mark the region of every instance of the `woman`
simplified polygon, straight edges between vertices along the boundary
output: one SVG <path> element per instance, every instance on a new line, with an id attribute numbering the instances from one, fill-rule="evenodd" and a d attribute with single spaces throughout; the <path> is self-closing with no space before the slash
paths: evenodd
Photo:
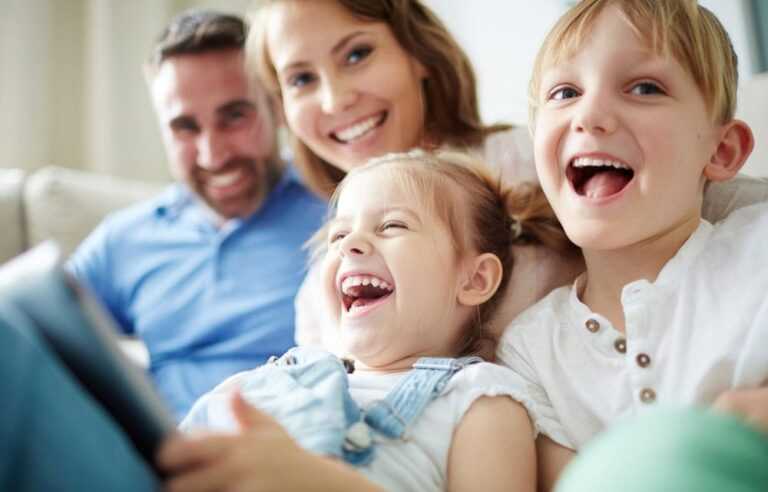
<path id="1" fill-rule="evenodd" d="M 496 168 L 507 183 L 536 180 L 528 131 L 508 125 L 483 125 L 479 115 L 475 77 L 469 59 L 436 15 L 418 0 L 347 0 L 312 2 L 289 0 L 268 0 L 261 3 L 253 16 L 247 47 L 249 62 L 283 106 L 295 161 L 310 188 L 327 199 L 346 172 L 375 156 L 411 149 L 445 147 L 468 151 Z M 494 326 L 498 331 L 516 314 L 556 286 L 569 282 L 581 268 L 581 259 L 549 254 L 541 247 L 515 247 L 516 268 L 512 283 L 523 284 L 513 297 L 507 296 Z M 297 298 L 296 330 L 298 342 L 334 347 L 335 333 L 319 328 L 332 325 L 313 293 L 319 291 L 317 270 L 312 268 Z"/>

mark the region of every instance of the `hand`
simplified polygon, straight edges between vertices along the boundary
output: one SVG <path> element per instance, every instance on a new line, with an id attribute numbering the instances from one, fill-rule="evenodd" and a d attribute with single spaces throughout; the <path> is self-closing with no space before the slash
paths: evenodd
<path id="1" fill-rule="evenodd" d="M 304 490 L 311 487 L 302 481 L 312 479 L 305 473 L 296 473 L 305 467 L 307 462 L 322 459 L 303 450 L 275 420 L 249 405 L 237 391 L 232 398 L 232 410 L 241 428 L 238 434 L 212 434 L 194 437 L 180 435 L 172 437 L 162 447 L 157 457 L 158 464 L 170 477 L 166 484 L 168 491 L 243 491 Z"/>
<path id="2" fill-rule="evenodd" d="M 716 410 L 736 415 L 763 432 L 768 433 L 768 387 L 761 387 L 759 388 L 729 390 L 722 393 L 714 402 L 713 407 Z"/>

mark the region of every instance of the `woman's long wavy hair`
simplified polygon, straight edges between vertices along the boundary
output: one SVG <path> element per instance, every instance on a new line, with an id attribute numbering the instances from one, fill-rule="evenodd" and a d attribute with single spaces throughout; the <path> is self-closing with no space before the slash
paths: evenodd
<path id="1" fill-rule="evenodd" d="M 484 125 L 480 118 L 475 75 L 469 59 L 442 22 L 429 8 L 417 0 L 334 0 L 360 20 L 386 23 L 402 48 L 426 68 L 428 75 L 423 84 L 423 97 L 425 108 L 425 141 L 432 147 L 444 146 L 461 149 L 481 145 L 489 134 L 510 128 L 509 124 Z M 256 72 L 267 88 L 277 97 L 281 97 L 278 77 L 268 51 L 265 33 L 268 27 L 270 6 L 279 2 L 308 0 L 260 0 L 250 17 L 251 27 L 247 43 L 248 62 L 251 70 Z M 289 142 L 292 148 L 296 164 L 309 187 L 320 196 L 328 198 L 346 173 L 342 170 L 322 159 L 293 134 L 289 134 Z"/>

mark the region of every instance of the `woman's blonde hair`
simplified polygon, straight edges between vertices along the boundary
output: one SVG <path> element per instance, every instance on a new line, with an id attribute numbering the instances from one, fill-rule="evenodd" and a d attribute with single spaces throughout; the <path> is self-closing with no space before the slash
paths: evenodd
<path id="1" fill-rule="evenodd" d="M 409 196 L 417 197 L 423 207 L 446 225 L 451 236 L 453 248 L 459 257 L 472 252 L 493 254 L 499 258 L 503 269 L 501 282 L 493 296 L 478 308 L 476 315 L 465 329 L 458 355 L 478 354 L 491 358 L 497 341 L 492 333 L 488 322 L 496 311 L 509 282 L 514 262 L 511 246 L 515 244 L 541 244 L 562 254 L 576 254 L 578 250 L 568 239 L 538 184 L 526 183 L 512 187 L 506 186 L 482 163 L 463 153 L 443 151 L 412 151 L 407 153 L 390 154 L 369 160 L 365 165 L 354 169 L 343 179 L 331 197 L 331 214 L 344 188 L 360 174 L 385 168 L 396 182 L 396 186 Z M 315 258 L 323 252 L 327 232 L 324 227 L 309 241 Z"/>
<path id="2" fill-rule="evenodd" d="M 541 77 L 546 70 L 576 53 L 588 37 L 600 13 L 610 5 L 617 5 L 629 24 L 649 45 L 657 54 L 672 55 L 692 77 L 702 94 L 713 121 L 722 124 L 733 119 L 736 106 L 736 91 L 738 83 L 737 58 L 727 32 L 713 13 L 693 0 L 583 0 L 562 16 L 548 34 L 536 58 L 532 77 L 529 87 L 529 124 L 534 128 L 541 88 Z"/>
<path id="3" fill-rule="evenodd" d="M 425 133 L 428 142 L 436 146 L 446 145 L 455 148 L 466 148 L 480 145 L 489 134 L 510 128 L 509 125 L 484 125 L 480 118 L 475 75 L 469 59 L 442 22 L 430 9 L 418 0 L 334 0 L 354 16 L 364 21 L 386 23 L 403 50 L 423 65 L 428 74 L 423 86 L 425 110 Z M 249 67 L 258 74 L 267 88 L 280 98 L 280 87 L 276 71 L 270 57 L 265 35 L 269 19 L 269 6 L 286 0 L 258 0 L 250 18 L 251 27 L 247 42 Z M 319 157 L 293 134 L 288 135 L 297 166 L 301 171 L 308 186 L 319 195 L 327 198 L 345 175 L 344 171 Z"/>

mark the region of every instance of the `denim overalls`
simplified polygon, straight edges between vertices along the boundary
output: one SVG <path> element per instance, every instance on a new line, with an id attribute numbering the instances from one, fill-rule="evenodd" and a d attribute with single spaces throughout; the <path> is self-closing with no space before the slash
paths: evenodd
<path id="1" fill-rule="evenodd" d="M 365 465 L 374 458 L 376 435 L 391 439 L 404 438 L 410 425 L 418 418 L 429 403 L 438 396 L 453 375 L 467 365 L 483 361 L 479 357 L 449 358 L 420 358 L 412 368 L 384 399 L 374 402 L 367 408 L 361 409 L 350 395 L 346 362 L 324 350 L 307 347 L 295 347 L 282 356 L 248 373 L 240 389 L 246 400 L 275 417 L 303 447 L 320 454 L 336 456 L 353 465 Z M 196 406 L 186 422 L 192 424 L 206 413 Z"/>

